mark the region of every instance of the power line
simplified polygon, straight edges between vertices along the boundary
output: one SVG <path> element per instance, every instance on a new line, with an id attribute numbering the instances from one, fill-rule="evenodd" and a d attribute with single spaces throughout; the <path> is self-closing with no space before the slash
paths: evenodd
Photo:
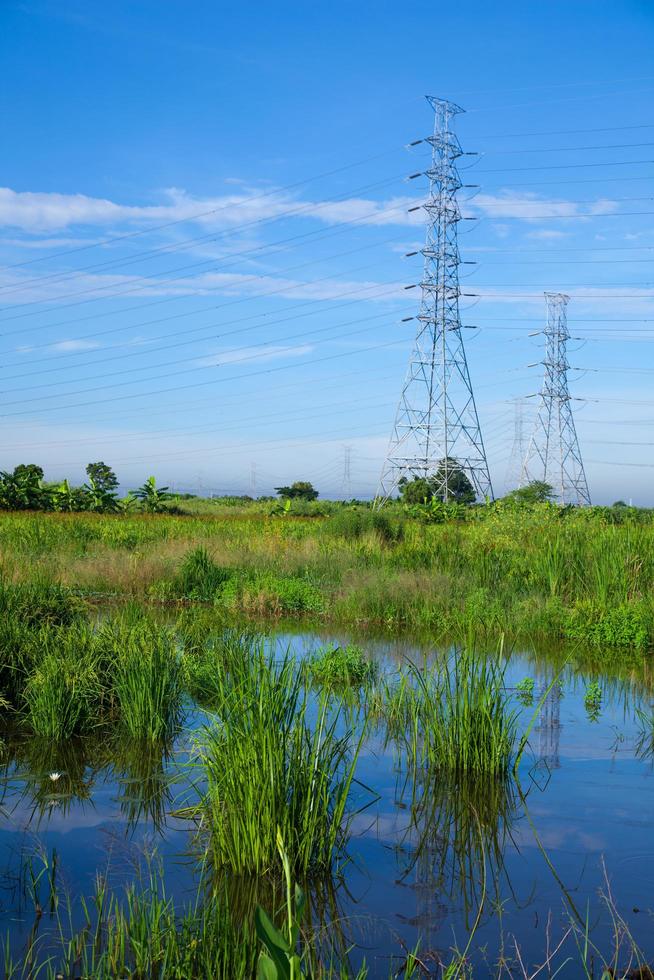
<path id="1" fill-rule="evenodd" d="M 346 170 L 364 165 L 398 150 L 404 149 L 404 146 L 396 146 L 392 150 L 382 151 L 365 158 L 282 186 L 276 187 L 241 202 L 231 202 L 218 208 L 214 208 L 193 214 L 141 230 L 107 238 L 103 240 L 23 262 L 10 265 L 0 266 L 0 270 L 15 268 L 31 265 L 43 260 L 56 258 L 107 245 L 148 234 L 181 224 L 208 217 L 224 211 L 231 211 L 236 207 L 249 206 L 253 203 L 284 192 L 325 177 L 333 176 Z"/>
<path id="2" fill-rule="evenodd" d="M 34 315 L 39 315 L 87 303 L 100 301 L 131 293 L 140 291 L 149 285 L 156 288 L 162 285 L 168 285 L 190 277 L 182 276 L 171 279 L 169 273 L 193 269 L 215 262 L 213 259 L 178 267 L 172 270 L 167 270 L 166 274 L 155 277 L 151 276 L 143 276 L 130 280 L 129 288 L 115 293 L 111 296 L 102 296 L 87 300 L 81 300 L 77 303 L 70 303 L 62 304 L 42 310 L 29 310 L 25 312 L 3 317 L 0 322 L 5 322 Z M 85 296 L 91 293 L 113 288 L 117 285 L 113 282 L 108 284 L 62 294 L 57 298 L 62 299 L 79 296 Z M 49 300 L 34 300 L 21 304 L 2 308 L 0 312 L 16 308 L 23 309 L 28 306 L 37 306 Z M 205 270 L 204 275 L 235 265 L 234 261 L 230 258 L 229 262 L 222 261 L 211 269 Z M 367 220 L 370 216 L 359 217 L 339 224 L 347 226 Z M 387 209 L 387 212 L 406 211 L 405 203 Z M 261 274 L 246 277 L 246 281 L 260 279 Z M 329 237 L 340 232 L 331 231 L 323 233 L 325 237 Z M 292 236 L 299 238 L 315 233 L 311 232 L 300 236 Z M 145 286 L 134 286 L 139 282 L 145 283 Z M 261 246 L 249 251 L 260 251 Z M 241 257 L 238 252 L 236 257 Z"/>
<path id="3" fill-rule="evenodd" d="M 244 378 L 290 370 L 298 365 L 284 365 L 278 367 L 264 369 L 247 374 L 237 375 L 225 378 L 193 383 L 150 391 L 116 396 L 84 402 L 50 407 L 49 412 L 92 406 L 103 403 L 138 398 L 146 398 L 175 391 L 179 391 L 193 389 L 219 383 L 221 384 Z M 303 362 L 303 367 L 307 364 L 320 363 L 350 356 L 355 356 L 375 350 L 404 345 L 405 341 L 392 341 L 385 343 L 313 359 Z M 22 412 L 2 413 L 2 418 L 15 417 L 34 414 L 30 411 L 20 411 Z M 85 391 L 66 393 L 70 395 L 81 394 Z M 41 398 L 34 401 L 42 401 Z"/>
<path id="4" fill-rule="evenodd" d="M 403 175 L 397 175 L 391 178 L 351 190 L 316 204 L 306 204 L 242 224 L 233 226 L 220 232 L 212 232 L 173 244 L 168 244 L 123 258 L 112 259 L 73 270 L 53 273 L 20 281 L 17 285 L 11 283 L 0 287 L 5 293 L 14 292 L 34 284 L 54 280 L 55 282 L 66 281 L 89 272 L 108 267 L 119 267 L 157 256 L 178 252 L 199 244 L 209 244 L 223 239 L 256 225 L 276 222 L 283 218 L 310 215 L 363 190 L 367 190 L 395 183 Z M 253 254 L 270 246 L 262 245 L 235 254 Z M 307 232 L 284 240 L 287 242 L 312 236 L 317 232 Z M 364 220 L 360 217 L 350 221 L 334 223 L 340 225 Z M 212 258 L 193 265 L 209 264 L 216 260 Z"/>

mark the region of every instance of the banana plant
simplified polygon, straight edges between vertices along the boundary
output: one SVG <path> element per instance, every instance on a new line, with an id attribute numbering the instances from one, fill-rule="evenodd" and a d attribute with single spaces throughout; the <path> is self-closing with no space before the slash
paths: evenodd
<path id="1" fill-rule="evenodd" d="M 64 479 L 62 483 L 53 489 L 53 503 L 55 510 L 65 512 L 71 512 L 77 509 L 75 493 L 69 484 L 68 480 Z"/>
<path id="2" fill-rule="evenodd" d="M 116 494 L 110 490 L 104 488 L 90 475 L 88 483 L 83 485 L 83 490 L 86 496 L 89 510 L 101 513 L 112 513 L 118 511 L 120 506 Z"/>
<path id="3" fill-rule="evenodd" d="M 134 496 L 140 500 L 144 510 L 150 513 L 159 513 L 165 510 L 165 501 L 169 500 L 171 496 L 168 492 L 168 487 L 157 488 L 155 476 L 150 476 L 143 485 L 134 492 Z"/>

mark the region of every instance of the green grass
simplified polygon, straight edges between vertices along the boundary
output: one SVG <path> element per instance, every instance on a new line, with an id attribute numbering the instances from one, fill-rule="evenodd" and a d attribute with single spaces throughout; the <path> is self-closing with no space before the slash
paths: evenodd
<path id="1" fill-rule="evenodd" d="M 313 653 L 306 661 L 306 669 L 310 678 L 317 684 L 334 687 L 343 686 L 363 686 L 371 683 L 377 678 L 379 671 L 378 664 L 366 656 L 360 647 L 354 644 L 347 644 L 343 646 L 327 646 Z"/>
<path id="2" fill-rule="evenodd" d="M 471 644 L 454 652 L 442 661 L 422 668 L 411 664 L 394 684 L 386 684 L 378 709 L 386 720 L 390 737 L 400 739 L 410 764 L 453 775 L 466 774 L 505 777 L 510 771 L 517 740 L 517 712 L 510 707 L 510 695 L 505 684 L 505 666 L 498 656 L 479 654 Z"/>
<path id="3" fill-rule="evenodd" d="M 626 508 L 563 509 L 546 504 L 523 508 L 503 504 L 439 509 L 437 523 L 431 509 L 392 505 L 378 513 L 363 505 L 324 504 L 270 517 L 270 502 L 195 502 L 192 508 L 207 516 L 0 513 L 0 568 L 38 593 L 38 602 L 24 601 L 25 617 L 33 607 L 37 615 L 74 616 L 76 599 L 70 591 L 213 603 L 226 614 L 256 618 L 307 617 L 364 628 L 371 626 L 393 631 L 425 631 L 437 639 L 463 635 L 469 629 L 490 642 L 503 634 L 516 640 L 574 641 L 603 650 L 646 651 L 654 645 L 654 522 L 652 512 Z M 45 606 L 40 584 L 55 581 Z M 57 598 L 52 589 L 64 589 Z"/>
<path id="4" fill-rule="evenodd" d="M 44 637 L 45 649 L 38 665 L 28 676 L 23 693 L 26 723 L 36 735 L 58 740 L 67 739 L 80 732 L 93 723 L 92 716 L 93 707 L 98 698 L 98 681 L 94 658 L 84 646 L 84 632 L 67 632 L 53 640 L 51 636 Z"/>
<path id="5" fill-rule="evenodd" d="M 347 838 L 349 793 L 358 755 L 358 744 L 350 733 L 338 734 L 339 717 L 324 698 L 320 701 L 314 723 L 310 723 L 308 694 L 299 671 L 288 656 L 278 663 L 259 653 L 226 686 L 215 721 L 206 728 L 197 745 L 201 764 L 209 784 L 202 809 L 209 832 L 208 846 L 214 866 L 239 875 L 278 872 L 277 831 L 281 833 L 294 874 L 302 878 L 312 874 L 329 873 Z"/>
<path id="6" fill-rule="evenodd" d="M 155 740 L 164 739 L 174 731 L 179 718 L 183 690 L 181 662 L 174 632 L 144 621 L 141 625 L 132 626 L 119 623 L 111 629 L 111 639 L 117 655 L 112 665 L 113 677 L 112 689 L 118 705 L 120 725 L 132 738 Z"/>

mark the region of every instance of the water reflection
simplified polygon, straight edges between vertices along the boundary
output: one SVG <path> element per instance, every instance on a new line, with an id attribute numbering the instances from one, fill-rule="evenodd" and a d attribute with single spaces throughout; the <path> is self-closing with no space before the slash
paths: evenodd
<path id="1" fill-rule="evenodd" d="M 4 743 L 1 802 L 9 814 L 20 812 L 21 826 L 35 831 L 46 825 L 54 815 L 66 818 L 74 808 L 78 812 L 96 807 L 95 792 L 100 785 L 115 785 L 114 800 L 125 820 L 127 833 L 132 832 L 139 823 L 147 822 L 159 835 L 165 831 L 167 815 L 173 807 L 173 787 L 176 780 L 171 742 L 150 741 L 142 742 L 104 732 L 95 736 L 57 741 L 37 737 L 9 736 Z"/>
<path id="2" fill-rule="evenodd" d="M 462 909 L 468 926 L 477 914 L 481 904 L 507 884 L 504 861 L 506 842 L 519 815 L 518 796 L 512 779 L 484 778 L 465 776 L 450 777 L 424 772 L 409 784 L 405 783 L 398 798 L 399 804 L 408 806 L 409 822 L 396 848 L 396 856 L 402 884 L 412 880 L 418 896 L 417 922 L 433 926 L 453 907 Z"/>

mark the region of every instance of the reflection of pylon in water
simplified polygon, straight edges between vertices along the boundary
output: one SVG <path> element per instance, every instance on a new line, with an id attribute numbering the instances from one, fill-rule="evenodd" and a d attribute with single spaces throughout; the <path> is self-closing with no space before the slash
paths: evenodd
<path id="1" fill-rule="evenodd" d="M 556 683 L 546 697 L 541 707 L 539 718 L 539 723 L 534 730 L 538 737 L 538 756 L 541 761 L 546 763 L 550 769 L 560 768 L 560 760 L 559 753 L 561 728 L 560 717 L 560 707 L 561 693 Z"/>

